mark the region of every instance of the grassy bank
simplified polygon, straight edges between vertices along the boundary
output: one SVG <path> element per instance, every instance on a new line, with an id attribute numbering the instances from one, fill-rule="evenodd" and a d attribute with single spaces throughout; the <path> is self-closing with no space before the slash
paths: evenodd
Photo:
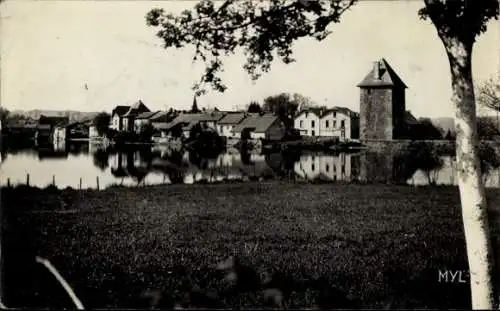
<path id="1" fill-rule="evenodd" d="M 444 283 L 438 281 L 438 270 L 467 270 L 466 257 L 457 187 L 410 187 L 406 186 L 322 184 L 316 185 L 273 182 L 237 184 L 160 186 L 143 188 L 111 188 L 103 191 L 45 190 L 22 188 L 2 190 L 4 277 L 4 303 L 10 307 L 39 305 L 71 306 L 65 294 L 41 266 L 34 263 L 35 256 L 42 256 L 50 260 L 73 287 L 86 307 L 108 307 L 112 306 L 147 307 L 148 302 L 141 298 L 143 291 L 149 289 L 162 289 L 166 294 L 165 306 L 171 306 L 195 285 L 219 293 L 218 307 L 255 307 L 262 303 L 257 293 L 225 294 L 224 285 L 214 268 L 219 261 L 231 254 L 244 256 L 256 270 L 270 269 L 279 271 L 290 279 L 287 284 L 298 284 L 288 299 L 288 307 L 310 307 L 314 305 L 337 307 L 470 308 L 469 283 Z M 487 189 L 488 201 L 491 207 L 500 207 L 500 189 Z M 500 224 L 499 210 L 492 210 L 493 226 L 497 237 Z"/>

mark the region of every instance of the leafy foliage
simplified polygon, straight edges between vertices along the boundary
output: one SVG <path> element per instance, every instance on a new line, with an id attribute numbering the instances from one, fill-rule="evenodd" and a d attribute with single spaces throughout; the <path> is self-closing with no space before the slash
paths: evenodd
<path id="1" fill-rule="evenodd" d="M 108 113 L 104 112 L 101 112 L 95 116 L 93 120 L 93 124 L 96 128 L 98 134 L 102 136 L 102 135 L 106 134 L 109 128 L 111 117 Z"/>
<path id="2" fill-rule="evenodd" d="M 10 115 L 10 111 L 9 110 L 2 107 L 0 107 L 0 121 L 2 122 L 2 126 L 6 126 L 4 124 L 9 116 Z"/>
<path id="3" fill-rule="evenodd" d="M 217 134 L 217 132 L 210 128 L 205 125 L 200 125 L 202 124 L 198 123 L 192 127 L 190 131 L 188 142 L 187 142 L 191 149 L 197 154 L 203 157 L 212 157 L 216 156 L 222 152 L 225 146 L 225 142 L 222 137 Z"/>
<path id="4" fill-rule="evenodd" d="M 486 31 L 487 27 L 487 22 L 492 18 L 498 19 L 499 9 L 499 4 L 497 0 L 484 0 L 480 1 L 460 0 L 424 0 L 425 7 L 419 10 L 419 14 L 422 19 L 430 19 L 436 27 L 440 38 L 458 38 L 464 43 L 471 45 L 475 40 L 477 36 Z"/>
<path id="5" fill-rule="evenodd" d="M 477 128 L 478 136 L 480 139 L 487 140 L 493 140 L 496 136 L 500 135 L 498 125 L 492 118 L 484 117 L 481 117 L 477 118 Z"/>
<path id="6" fill-rule="evenodd" d="M 248 105 L 247 112 L 252 113 L 260 113 L 262 112 L 262 108 L 258 102 L 254 101 L 253 101 Z"/>
<path id="7" fill-rule="evenodd" d="M 339 22 L 341 14 L 355 4 L 358 0 L 323 0 L 319 1 L 289 0 L 254 1 L 250 0 L 226 0 L 217 8 L 212 0 L 202 0 L 197 3 L 192 10 L 185 10 L 178 16 L 167 13 L 162 9 L 158 8 L 153 9 L 146 14 L 146 25 L 159 28 L 156 35 L 163 40 L 165 48 L 181 48 L 187 45 L 194 45 L 195 49 L 193 60 L 201 59 L 207 67 L 200 81 L 194 85 L 193 89 L 199 94 L 205 93 L 204 84 L 208 84 L 218 91 L 223 92 L 226 88 L 218 74 L 223 70 L 223 57 L 233 54 L 241 47 L 247 58 L 244 68 L 255 81 L 264 72 L 269 71 L 272 61 L 277 57 L 287 64 L 293 62 L 292 53 L 293 42 L 303 37 L 313 37 L 320 41 L 326 38 L 330 32 L 326 29 L 329 24 Z"/>
<path id="8" fill-rule="evenodd" d="M 142 142 L 150 142 L 155 131 L 154 127 L 150 123 L 146 123 L 142 125 L 141 126 L 139 133 L 139 140 Z"/>
<path id="9" fill-rule="evenodd" d="M 500 112 L 500 75 L 495 79 L 491 78 L 489 79 L 479 86 L 478 91 L 477 100 L 478 104 L 491 109 L 495 111 Z"/>
<path id="10" fill-rule="evenodd" d="M 413 140 L 427 140 L 442 139 L 443 134 L 439 128 L 433 124 L 429 118 L 421 118 L 417 124 L 412 125 L 409 129 L 409 138 Z"/>
<path id="11" fill-rule="evenodd" d="M 297 96 L 292 96 L 288 93 L 282 93 L 280 94 L 266 97 L 264 100 L 263 109 L 265 112 L 272 113 L 279 117 L 279 118 L 286 128 L 293 128 L 293 120 L 299 106 L 299 102 L 296 101 Z"/>

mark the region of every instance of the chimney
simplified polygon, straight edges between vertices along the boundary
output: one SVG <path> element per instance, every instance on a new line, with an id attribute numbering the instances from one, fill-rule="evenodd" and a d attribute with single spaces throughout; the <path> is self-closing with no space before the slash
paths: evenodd
<path id="1" fill-rule="evenodd" d="M 378 80 L 381 78 L 380 75 L 380 65 L 379 61 L 374 61 L 376 62 L 373 62 L 374 67 L 373 65 L 374 78 Z"/>

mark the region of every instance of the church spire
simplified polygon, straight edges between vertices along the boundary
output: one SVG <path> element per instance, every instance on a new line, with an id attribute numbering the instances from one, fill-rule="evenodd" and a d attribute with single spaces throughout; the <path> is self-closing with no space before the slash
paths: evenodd
<path id="1" fill-rule="evenodd" d="M 197 105 L 197 100 L 196 95 L 194 95 L 193 102 L 191 110 L 192 113 L 196 113 L 200 112 L 200 111 Z"/>

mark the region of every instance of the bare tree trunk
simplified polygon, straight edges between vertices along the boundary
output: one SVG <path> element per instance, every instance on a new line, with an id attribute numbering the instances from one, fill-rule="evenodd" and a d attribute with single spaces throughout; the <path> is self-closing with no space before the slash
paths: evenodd
<path id="1" fill-rule="evenodd" d="M 493 309 L 496 299 L 494 292 L 493 276 L 494 264 L 490 236 L 484 184 L 482 179 L 478 151 L 479 142 L 477 132 L 475 99 L 472 76 L 471 63 L 471 56 L 473 43 L 467 44 L 456 38 L 441 37 L 443 42 L 450 62 L 452 81 L 452 100 L 455 110 L 457 173 L 468 259 L 473 309 Z"/>

